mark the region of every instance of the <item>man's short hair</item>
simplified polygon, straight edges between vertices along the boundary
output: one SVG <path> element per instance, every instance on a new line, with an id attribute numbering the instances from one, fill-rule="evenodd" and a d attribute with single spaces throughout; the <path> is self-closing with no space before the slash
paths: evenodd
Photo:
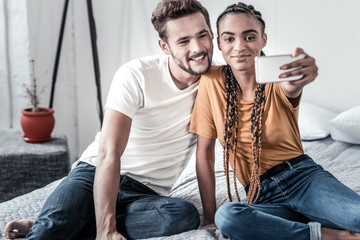
<path id="1" fill-rule="evenodd" d="M 202 13 L 209 28 L 211 30 L 210 18 L 207 10 L 199 1 L 195 0 L 162 0 L 155 9 L 152 14 L 151 21 L 155 29 L 158 33 L 160 38 L 166 42 L 167 42 L 166 26 L 166 22 L 171 19 L 177 19 L 182 17 L 200 12 Z"/>

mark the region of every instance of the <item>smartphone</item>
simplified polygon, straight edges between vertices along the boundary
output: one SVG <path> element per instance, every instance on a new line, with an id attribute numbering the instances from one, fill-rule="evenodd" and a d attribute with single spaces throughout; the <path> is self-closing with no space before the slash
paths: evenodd
<path id="1" fill-rule="evenodd" d="M 305 54 L 301 54 L 297 57 L 293 57 L 289 54 L 288 55 L 284 55 L 262 56 L 256 56 L 254 62 L 255 60 L 255 68 L 256 82 L 261 84 L 266 83 L 274 82 L 291 81 L 302 79 L 303 75 L 293 76 L 285 78 L 279 78 L 280 75 L 286 72 L 295 70 L 299 68 L 295 68 L 284 70 L 279 69 L 281 66 L 301 59 L 305 57 Z"/>

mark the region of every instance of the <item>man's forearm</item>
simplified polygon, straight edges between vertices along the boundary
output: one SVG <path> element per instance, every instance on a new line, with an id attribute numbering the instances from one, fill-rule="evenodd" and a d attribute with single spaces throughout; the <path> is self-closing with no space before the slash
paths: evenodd
<path id="1" fill-rule="evenodd" d="M 112 239 L 125 239 L 117 232 L 116 225 L 116 202 L 119 189 L 120 179 L 121 159 L 120 159 L 126 147 L 131 127 L 131 118 L 119 112 L 112 109 L 106 109 L 100 138 L 98 158 L 94 183 L 94 201 L 96 218 L 97 236 L 97 240 Z"/>
<path id="2" fill-rule="evenodd" d="M 94 199 L 96 218 L 97 232 L 111 232 L 116 231 L 116 200 L 117 198 L 120 180 L 120 161 L 110 161 L 105 157 L 100 160 L 96 170 L 94 185 Z M 101 159 L 101 155 L 99 155 L 99 159 Z"/>

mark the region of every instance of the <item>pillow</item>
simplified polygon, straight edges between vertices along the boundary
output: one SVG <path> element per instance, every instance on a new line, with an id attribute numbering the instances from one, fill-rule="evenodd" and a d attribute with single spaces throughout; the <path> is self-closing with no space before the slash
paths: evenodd
<path id="1" fill-rule="evenodd" d="M 335 140 L 343 141 L 346 142 L 354 144 L 360 144 L 360 106 L 358 106 L 350 109 L 341 113 L 334 118 L 330 121 L 331 129 L 331 137 Z"/>
<path id="2" fill-rule="evenodd" d="M 301 140 L 315 140 L 325 138 L 330 135 L 330 120 L 336 116 L 336 113 L 316 105 L 305 102 L 301 102 L 299 109 L 299 125 Z"/>

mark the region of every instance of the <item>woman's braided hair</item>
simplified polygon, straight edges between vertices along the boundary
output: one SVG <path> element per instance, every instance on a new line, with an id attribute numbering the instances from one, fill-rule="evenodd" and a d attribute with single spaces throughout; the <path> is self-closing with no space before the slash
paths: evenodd
<path id="1" fill-rule="evenodd" d="M 229 155 L 229 151 L 231 147 L 231 140 L 234 130 L 233 159 L 234 184 L 236 195 L 239 202 L 240 200 L 235 175 L 237 166 L 236 161 L 236 155 L 239 119 L 238 118 L 238 109 L 236 97 L 236 91 L 237 87 L 240 87 L 229 65 L 226 65 L 226 109 L 224 129 L 223 161 L 226 178 L 229 200 L 232 201 L 230 190 L 229 167 L 229 163 L 230 159 Z M 247 203 L 252 204 L 256 202 L 259 196 L 260 190 L 260 181 L 259 170 L 261 149 L 262 119 L 264 108 L 265 98 L 264 94 L 265 84 L 259 84 L 255 93 L 255 97 L 252 109 L 251 120 L 252 147 L 253 151 L 254 162 L 247 199 Z M 252 5 L 247 5 L 241 2 L 231 5 L 217 18 L 217 27 L 219 30 L 219 22 L 229 14 L 238 14 L 243 13 L 251 15 L 257 19 L 261 26 L 262 34 L 264 34 L 265 28 L 265 23 L 263 20 L 260 12 L 256 11 Z M 262 51 L 261 55 L 265 55 Z"/>

